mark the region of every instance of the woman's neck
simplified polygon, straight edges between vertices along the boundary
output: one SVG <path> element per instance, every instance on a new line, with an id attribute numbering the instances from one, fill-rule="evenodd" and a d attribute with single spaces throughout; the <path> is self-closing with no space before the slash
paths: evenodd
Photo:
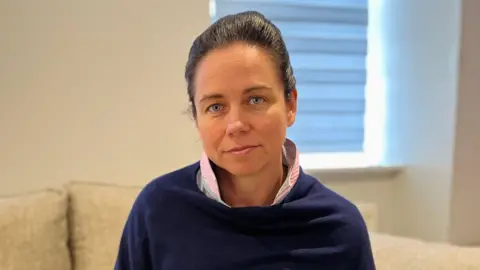
<path id="1" fill-rule="evenodd" d="M 271 166 L 262 170 L 257 174 L 245 176 L 235 176 L 220 168 L 217 168 L 218 182 L 219 187 L 222 198 L 226 203 L 232 207 L 266 206 L 273 204 L 273 203 L 278 192 L 285 179 L 288 170 L 280 163 L 279 165 Z"/>

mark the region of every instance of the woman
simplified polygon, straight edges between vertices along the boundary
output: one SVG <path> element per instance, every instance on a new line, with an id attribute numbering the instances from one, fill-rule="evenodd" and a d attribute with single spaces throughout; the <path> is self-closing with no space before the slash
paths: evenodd
<path id="1" fill-rule="evenodd" d="M 127 221 L 121 240 L 116 266 L 118 270 L 159 269 L 163 270 L 216 269 L 375 269 L 367 231 L 361 215 L 353 204 L 325 187 L 319 181 L 303 172 L 298 164 L 298 152 L 294 143 L 286 138 L 286 129 L 294 123 L 297 109 L 297 92 L 289 56 L 279 30 L 261 14 L 256 12 L 245 12 L 221 18 L 196 39 L 191 48 L 185 74 L 192 114 L 203 144 L 204 153 L 200 161 L 155 179 L 145 187 L 136 200 Z"/>

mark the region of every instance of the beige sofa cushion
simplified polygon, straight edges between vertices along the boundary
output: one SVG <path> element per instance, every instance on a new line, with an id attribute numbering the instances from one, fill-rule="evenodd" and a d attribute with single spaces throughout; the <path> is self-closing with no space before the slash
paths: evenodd
<path id="1" fill-rule="evenodd" d="M 17 196 L 5 197 L 0 198 L 0 269 L 5 270 L 67 270 L 71 269 L 71 264 L 68 246 L 67 220 L 66 216 L 67 212 L 67 197 L 65 192 L 49 190 L 39 192 L 26 194 Z"/>
<path id="2" fill-rule="evenodd" d="M 113 269 L 123 228 L 134 201 L 141 189 L 140 187 L 131 187 L 102 184 L 73 182 L 67 186 L 70 197 L 70 205 L 69 212 L 71 236 L 72 240 L 71 244 L 74 257 L 73 261 L 75 270 L 109 270 Z"/>
<path id="3" fill-rule="evenodd" d="M 378 217 L 378 209 L 377 205 L 373 203 L 355 202 L 354 202 L 356 206 L 360 212 L 364 220 L 367 227 L 368 231 L 375 232 L 377 231 Z"/>
<path id="4" fill-rule="evenodd" d="M 459 247 L 438 243 L 428 243 L 418 240 L 379 234 L 371 232 L 370 236 L 377 269 L 400 270 L 476 270 L 480 269 L 480 248 L 473 248 Z"/>

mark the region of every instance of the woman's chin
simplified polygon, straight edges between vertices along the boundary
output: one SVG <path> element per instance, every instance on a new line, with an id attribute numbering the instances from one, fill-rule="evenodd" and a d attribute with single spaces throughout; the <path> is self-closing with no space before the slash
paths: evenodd
<path id="1" fill-rule="evenodd" d="M 262 165 L 258 162 L 250 162 L 246 163 L 242 163 L 230 164 L 224 167 L 231 174 L 235 176 L 244 176 L 253 175 L 257 173 L 261 170 Z"/>

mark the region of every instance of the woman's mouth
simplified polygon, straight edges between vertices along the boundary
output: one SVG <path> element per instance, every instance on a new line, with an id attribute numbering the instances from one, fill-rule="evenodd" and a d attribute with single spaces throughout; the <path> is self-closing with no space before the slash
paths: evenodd
<path id="1" fill-rule="evenodd" d="M 241 156 L 246 155 L 259 146 L 257 145 L 245 145 L 247 146 L 242 146 L 233 148 L 227 151 L 229 153 L 235 155 Z"/>

